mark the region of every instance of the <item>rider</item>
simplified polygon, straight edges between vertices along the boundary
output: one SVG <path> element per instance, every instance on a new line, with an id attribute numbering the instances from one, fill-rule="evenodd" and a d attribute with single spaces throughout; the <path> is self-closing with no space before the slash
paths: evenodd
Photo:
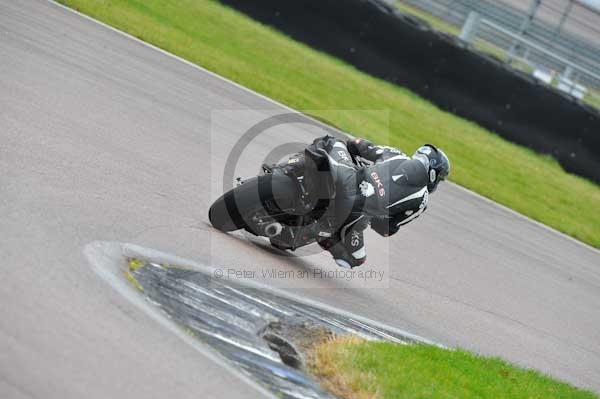
<path id="1" fill-rule="evenodd" d="M 316 153 L 326 156 L 332 173 L 336 194 L 334 200 L 335 218 L 339 221 L 337 233 L 331 237 L 323 238 L 319 241 L 320 246 L 330 252 L 339 266 L 349 268 L 359 266 L 366 261 L 363 232 L 369 226 L 382 236 L 387 237 L 396 233 L 401 226 L 413 220 L 423 213 L 427 207 L 429 194 L 435 191 L 439 182 L 446 179 L 450 171 L 450 161 L 443 151 L 430 144 L 426 144 L 419 148 L 411 158 L 397 148 L 378 146 L 367 140 L 358 138 L 345 141 L 327 135 L 315 140 L 307 150 L 307 154 Z M 351 158 L 358 159 L 363 166 L 357 166 Z"/>

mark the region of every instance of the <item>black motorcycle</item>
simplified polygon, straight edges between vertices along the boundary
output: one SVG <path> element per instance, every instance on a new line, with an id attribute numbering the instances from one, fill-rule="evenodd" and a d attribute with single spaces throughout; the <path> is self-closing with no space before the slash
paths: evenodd
<path id="1" fill-rule="evenodd" d="M 327 159 L 314 150 L 290 155 L 281 163 L 262 166 L 262 172 L 259 176 L 242 181 L 235 187 L 224 194 L 214 202 L 209 211 L 209 220 L 214 227 L 224 232 L 228 232 L 243 229 L 255 235 L 267 237 L 275 248 L 293 250 L 332 236 L 336 232 L 335 219 L 329 203 L 335 196 L 334 180 Z"/>

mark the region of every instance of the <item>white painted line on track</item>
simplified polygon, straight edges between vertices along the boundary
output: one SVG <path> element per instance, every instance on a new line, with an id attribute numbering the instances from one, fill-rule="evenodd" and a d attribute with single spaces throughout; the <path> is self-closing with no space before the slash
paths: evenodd
<path id="1" fill-rule="evenodd" d="M 581 246 L 598 254 L 600 254 L 600 250 L 584 242 L 578 240 L 549 226 L 544 224 L 514 210 L 506 206 L 496 202 L 484 196 L 469 189 L 452 182 L 448 182 L 458 189 L 467 193 L 483 201 L 502 209 L 517 217 L 540 227 L 547 231 L 555 234 L 561 237 Z"/>

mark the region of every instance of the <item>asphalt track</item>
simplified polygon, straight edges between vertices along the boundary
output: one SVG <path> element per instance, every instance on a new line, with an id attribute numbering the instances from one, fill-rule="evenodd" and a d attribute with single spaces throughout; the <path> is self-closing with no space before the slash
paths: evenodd
<path id="1" fill-rule="evenodd" d="M 273 264 L 282 270 L 309 270 L 316 267 L 335 269 L 324 253 L 305 258 L 282 258 L 247 237 L 217 233 L 207 223 L 207 210 L 219 187 L 226 148 L 236 141 L 247 122 L 284 110 L 281 106 L 48 2 L 38 1 L 0 1 L 0 316 L 0 398 L 104 398 L 109 397 L 252 398 L 261 396 L 254 388 L 189 346 L 129 303 L 92 273 L 81 249 L 94 240 L 129 242 L 230 268 L 256 268 Z M 288 280 L 280 282 L 290 291 L 415 333 L 451 346 L 458 345 L 539 369 L 576 384 L 600 391 L 600 253 L 453 185 L 447 185 L 432 197 L 428 213 L 389 241 L 368 234 L 369 268 L 388 264 L 386 285 L 366 289 L 364 282 L 329 279 L 311 282 Z M 259 150 L 291 141 L 309 141 L 317 132 L 296 123 L 254 142 L 240 163 L 241 171 L 251 175 L 263 158 Z M 253 110 L 247 121 L 238 113 L 216 118 L 212 110 Z"/>

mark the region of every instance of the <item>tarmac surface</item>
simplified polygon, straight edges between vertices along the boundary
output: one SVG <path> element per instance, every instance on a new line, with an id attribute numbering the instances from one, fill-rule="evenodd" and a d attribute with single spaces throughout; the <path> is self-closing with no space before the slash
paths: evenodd
<path id="1" fill-rule="evenodd" d="M 104 398 L 108 397 L 255 398 L 261 393 L 217 362 L 190 347 L 126 300 L 92 272 L 82 250 L 93 240 L 129 242 L 222 267 L 232 278 L 251 279 L 415 333 L 448 346 L 460 346 L 488 355 L 497 355 L 524 366 L 533 367 L 577 385 L 600 390 L 600 253 L 450 183 L 431 196 L 428 212 L 389 240 L 367 233 L 368 262 L 360 279 L 334 275 L 336 267 L 327 255 L 307 249 L 302 257 L 287 257 L 252 236 L 216 232 L 207 222 L 207 209 L 222 190 L 224 167 L 228 154 L 247 129 L 265 118 L 291 111 L 202 70 L 44 0 L 21 2 L 11 0 L 0 2 L 0 255 L 0 398 Z M 266 131 L 247 144 L 236 165 L 236 175 L 251 177 L 272 150 L 290 143 L 306 143 L 322 132 L 315 127 L 292 122 Z M 308 271 L 309 279 L 279 278 L 273 271 Z"/>

